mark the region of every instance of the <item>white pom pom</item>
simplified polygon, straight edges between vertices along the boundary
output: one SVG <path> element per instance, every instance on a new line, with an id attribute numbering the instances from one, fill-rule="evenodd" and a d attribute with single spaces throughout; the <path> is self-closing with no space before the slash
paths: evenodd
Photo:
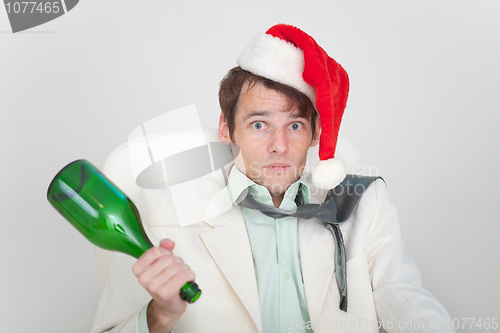
<path id="1" fill-rule="evenodd" d="M 324 190 L 328 190 L 334 188 L 343 181 L 346 175 L 346 167 L 344 163 L 341 159 L 333 158 L 328 160 L 319 161 L 314 170 L 312 176 L 312 180 L 315 185 L 319 188 Z"/>

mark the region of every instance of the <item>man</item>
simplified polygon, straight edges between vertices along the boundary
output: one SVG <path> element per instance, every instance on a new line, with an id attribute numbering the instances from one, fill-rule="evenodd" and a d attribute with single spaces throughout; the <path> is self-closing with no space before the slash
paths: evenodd
<path id="1" fill-rule="evenodd" d="M 418 331 L 450 332 L 447 311 L 433 296 L 422 288 L 419 273 L 413 260 L 406 252 L 401 238 L 396 214 L 382 180 L 370 180 L 371 185 L 363 189 L 345 220 L 325 228 L 325 217 L 308 219 L 273 215 L 298 211 L 310 202 L 313 187 L 329 191 L 346 179 L 344 164 L 334 157 L 339 126 L 347 99 L 348 79 L 344 69 L 326 54 L 309 35 L 291 26 L 277 25 L 255 38 L 238 59 L 239 67 L 233 68 L 222 82 L 219 95 L 222 112 L 219 123 L 219 140 L 233 145 L 234 166 L 226 168 L 227 175 L 213 174 L 183 185 L 186 207 L 175 207 L 168 191 L 145 192 L 139 205 L 147 233 L 153 243 L 160 245 L 149 250 L 134 263 L 119 257 L 112 265 L 110 281 L 102 297 L 93 331 L 130 332 L 203 332 L 329 332 L 337 331 L 376 332 L 382 327 L 389 332 Z M 189 305 L 178 297 L 180 288 L 189 281 L 196 281 L 204 291 L 197 303 Z M 319 143 L 320 161 L 313 174 L 311 183 L 304 174 L 308 149 Z M 189 221 L 180 220 L 175 209 L 192 209 Z M 125 271 L 132 266 L 133 276 Z"/>

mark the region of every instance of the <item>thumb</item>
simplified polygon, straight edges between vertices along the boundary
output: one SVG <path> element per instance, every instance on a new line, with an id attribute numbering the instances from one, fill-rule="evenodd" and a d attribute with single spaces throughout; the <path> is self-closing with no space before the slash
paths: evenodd
<path id="1" fill-rule="evenodd" d="M 175 242 L 167 238 L 166 239 L 162 239 L 159 246 L 167 250 L 171 251 L 173 250 L 175 246 Z"/>

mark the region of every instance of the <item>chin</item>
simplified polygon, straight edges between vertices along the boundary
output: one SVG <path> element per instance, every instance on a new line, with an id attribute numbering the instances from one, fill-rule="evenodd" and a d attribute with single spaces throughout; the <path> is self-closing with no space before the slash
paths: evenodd
<path id="1" fill-rule="evenodd" d="M 264 185 L 268 190 L 271 194 L 279 196 L 280 195 L 284 194 L 289 187 L 296 181 L 291 179 L 288 181 L 281 179 L 279 180 L 281 181 L 272 180 L 274 181 L 264 181 Z"/>

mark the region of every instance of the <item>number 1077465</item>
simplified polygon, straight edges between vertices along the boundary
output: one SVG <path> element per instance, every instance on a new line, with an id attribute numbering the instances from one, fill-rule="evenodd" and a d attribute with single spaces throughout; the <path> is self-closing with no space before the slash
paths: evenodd
<path id="1" fill-rule="evenodd" d="M 52 13 L 56 14 L 60 12 L 61 8 L 60 9 L 61 2 L 59 1 L 50 2 L 40 1 L 34 1 L 30 2 L 6 2 L 5 4 L 8 14 L 14 13 L 18 14 L 19 13 L 33 14 L 40 13 Z"/>

